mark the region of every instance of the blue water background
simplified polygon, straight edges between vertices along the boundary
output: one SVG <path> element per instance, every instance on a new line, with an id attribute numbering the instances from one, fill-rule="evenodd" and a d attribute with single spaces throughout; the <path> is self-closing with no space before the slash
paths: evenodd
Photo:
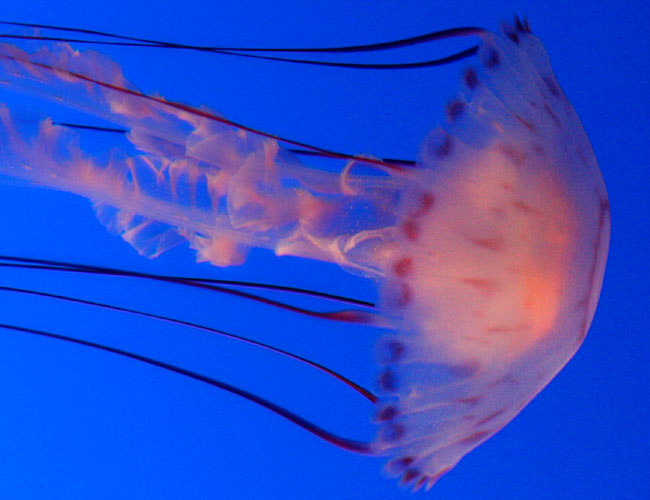
<path id="1" fill-rule="evenodd" d="M 588 339 L 572 361 L 505 429 L 469 455 L 426 496 L 438 499 L 641 499 L 650 496 L 649 454 L 648 217 L 650 92 L 648 3 L 640 1 L 461 1 L 451 2 L 249 1 L 77 2 L 5 2 L 0 17 L 8 20 L 66 25 L 195 44 L 300 46 L 352 44 L 388 40 L 459 25 L 476 25 L 496 29 L 500 20 L 524 14 L 545 44 L 559 80 L 581 118 L 595 150 L 608 187 L 612 209 L 612 241 L 603 294 Z M 412 495 L 381 473 L 383 459 L 361 457 L 332 447 L 261 408 L 191 380 L 108 354 L 16 333 L 0 332 L 0 500 L 146 499 L 401 499 Z M 420 138 L 441 119 L 445 103 L 454 96 L 464 62 L 450 67 L 400 72 L 365 72 L 223 58 L 212 55 L 125 48 L 106 50 L 141 89 L 198 106 L 204 104 L 241 123 L 308 143 L 347 152 L 414 158 Z M 76 335 L 154 356 L 246 387 L 346 436 L 372 440 L 369 404 L 336 382 L 292 362 L 202 334 L 139 319 L 3 293 L 1 320 Z M 0 200 L 0 253 L 69 260 L 158 272 L 268 281 L 376 299 L 374 284 L 327 265 L 255 253 L 243 268 L 223 270 L 194 264 L 192 252 L 182 248 L 148 262 L 98 224 L 87 201 L 66 194 L 2 185 Z M 323 362 L 365 385 L 374 386 L 374 347 L 378 331 L 303 318 L 244 301 L 157 284 L 1 271 L 0 282 L 108 301 L 199 321 L 269 342 Z M 0 99 L 31 117 L 47 112 L 41 102 L 2 91 Z M 432 48 L 435 55 L 467 44 L 451 43 Z M 407 56 L 414 59 L 433 54 L 415 48 Z M 88 139 L 94 148 L 104 147 L 100 139 Z"/>

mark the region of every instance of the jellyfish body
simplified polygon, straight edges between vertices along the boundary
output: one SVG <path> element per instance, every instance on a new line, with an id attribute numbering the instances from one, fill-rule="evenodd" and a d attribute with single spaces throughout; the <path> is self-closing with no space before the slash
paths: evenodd
<path id="1" fill-rule="evenodd" d="M 389 267 L 385 287 L 386 305 L 402 322 L 396 335 L 386 341 L 388 367 L 379 379 L 395 398 L 378 413 L 384 424 L 382 443 L 395 458 L 387 466 L 410 482 L 430 485 L 462 457 L 508 423 L 568 362 L 585 338 L 595 310 L 603 280 L 610 230 L 609 206 L 605 186 L 591 147 L 577 116 L 556 81 L 542 45 L 525 24 L 502 25 L 503 35 L 484 34 L 478 57 L 480 64 L 464 72 L 462 94 L 447 107 L 448 124 L 425 139 L 421 153 L 422 179 L 408 196 L 401 219 L 402 239 Z"/>
<path id="2" fill-rule="evenodd" d="M 236 125 L 207 110 L 197 110 L 138 93 L 123 77 L 117 65 L 96 54 L 74 52 L 67 46 L 30 53 L 5 44 L 0 50 L 4 84 L 54 98 L 127 127 L 136 154 L 116 153 L 101 162 L 78 148 L 74 133 L 45 120 L 35 132 L 12 118 L 7 109 L 2 109 L 0 171 L 33 184 L 76 193 L 92 200 L 100 220 L 144 255 L 156 256 L 184 240 L 197 252 L 198 260 L 221 266 L 242 264 L 250 247 L 270 248 L 278 255 L 291 255 L 335 263 L 354 272 L 380 279 L 382 323 L 391 329 L 381 341 L 382 370 L 378 379 L 383 392 L 376 416 L 381 432 L 366 451 L 389 456 L 387 470 L 415 488 L 430 486 L 466 454 L 506 425 L 553 377 L 581 346 L 593 317 L 604 275 L 610 224 L 607 193 L 596 159 L 578 117 L 556 81 L 541 42 L 531 34 L 528 24 L 517 20 L 514 26 L 503 24 L 500 35 L 481 31 L 478 61 L 464 72 L 461 93 L 447 106 L 445 123 L 424 139 L 417 165 L 413 169 L 395 168 L 370 159 L 363 170 L 364 158 L 352 159 L 342 173 L 308 168 L 276 139 Z"/>

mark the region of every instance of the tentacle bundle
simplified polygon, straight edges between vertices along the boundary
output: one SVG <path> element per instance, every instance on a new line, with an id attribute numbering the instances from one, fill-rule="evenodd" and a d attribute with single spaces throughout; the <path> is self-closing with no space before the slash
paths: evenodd
<path id="1" fill-rule="evenodd" d="M 388 175 L 354 175 L 350 166 L 341 173 L 310 169 L 271 136 L 234 124 L 208 108 L 197 109 L 138 92 L 124 77 L 118 65 L 93 51 L 77 52 L 64 43 L 30 53 L 4 43 L 0 47 L 0 83 L 9 89 L 35 94 L 123 126 L 129 131 L 127 136 L 135 152 L 115 151 L 102 163 L 79 148 L 77 133 L 44 120 L 37 129 L 14 119 L 5 107 L 0 113 L 0 173 L 39 185 L 79 194 L 93 201 L 100 220 L 144 255 L 153 257 L 186 240 L 197 252 L 197 260 L 223 266 L 242 264 L 250 247 L 272 248 L 278 255 L 293 255 L 334 262 L 363 274 L 377 275 L 382 246 L 390 239 L 401 185 Z"/>
<path id="2" fill-rule="evenodd" d="M 479 64 L 464 71 L 462 93 L 447 106 L 447 123 L 424 140 L 420 159 L 421 171 L 418 186 L 402 199 L 401 239 L 387 268 L 383 306 L 398 319 L 398 333 L 385 337 L 381 354 L 386 367 L 378 380 L 387 397 L 376 417 L 382 427 L 376 449 L 391 456 L 387 470 L 415 488 L 430 487 L 464 455 L 504 427 L 551 379 L 576 351 L 584 339 L 594 313 L 603 278 L 610 228 L 607 195 L 597 162 L 579 120 L 557 82 L 540 41 L 531 34 L 528 24 L 516 20 L 514 27 L 504 23 L 501 35 L 484 33 L 478 55 Z"/>

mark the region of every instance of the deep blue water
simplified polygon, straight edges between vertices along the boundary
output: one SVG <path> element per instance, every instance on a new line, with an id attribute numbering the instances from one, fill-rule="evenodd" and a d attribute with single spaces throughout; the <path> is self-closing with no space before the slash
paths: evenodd
<path id="1" fill-rule="evenodd" d="M 413 1 L 391 2 L 204 1 L 135 2 L 124 6 L 98 0 L 85 4 L 64 0 L 56 2 L 15 2 L 2 8 L 2 19 L 76 26 L 186 43 L 289 46 L 354 44 L 393 39 L 458 25 L 477 25 L 493 29 L 516 13 L 529 17 L 533 30 L 544 42 L 560 82 L 584 123 L 607 183 L 612 211 L 612 243 L 601 301 L 585 344 L 562 372 L 509 426 L 469 455 L 426 496 L 443 499 L 641 499 L 649 495 L 648 286 L 648 133 L 648 8 L 645 2 L 503 2 L 460 1 L 444 5 Z M 350 499 L 408 498 L 410 493 L 382 474 L 383 460 L 359 456 L 336 449 L 262 409 L 210 387 L 109 354 L 14 333 L 0 332 L 0 498 L 5 499 Z M 348 152 L 414 158 L 420 138 L 441 119 L 445 103 L 454 95 L 463 65 L 392 73 L 361 72 L 136 49 L 106 50 L 141 89 L 195 105 L 206 104 L 236 121 L 294 139 Z M 237 383 L 349 437 L 371 440 L 370 405 L 348 390 L 309 369 L 244 346 L 152 322 L 90 309 L 4 294 L 1 320 L 76 335 L 131 349 Z M 1 185 L 0 252 L 160 272 L 259 280 L 336 292 L 372 300 L 377 297 L 373 284 L 327 265 L 255 253 L 243 268 L 219 270 L 194 263 L 191 251 L 179 248 L 152 262 L 141 258 L 127 244 L 103 230 L 85 200 L 59 193 Z M 375 330 L 302 318 L 243 301 L 156 284 L 2 271 L 1 283 L 68 293 L 180 316 L 267 341 L 323 362 L 367 386 L 373 386 Z M 41 115 L 41 102 L 1 92 L 0 100 L 36 116 Z"/>

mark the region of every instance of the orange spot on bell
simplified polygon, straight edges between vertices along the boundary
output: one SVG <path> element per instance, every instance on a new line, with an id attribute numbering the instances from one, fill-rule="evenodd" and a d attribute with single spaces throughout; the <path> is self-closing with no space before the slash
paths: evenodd
<path id="1" fill-rule="evenodd" d="M 402 225 L 402 230 L 408 240 L 413 241 L 417 240 L 419 233 L 419 226 L 415 221 L 411 220 L 405 220 Z"/>
<path id="2" fill-rule="evenodd" d="M 393 268 L 395 275 L 402 278 L 408 275 L 412 272 L 412 259 L 409 257 L 404 257 L 395 262 Z"/>

